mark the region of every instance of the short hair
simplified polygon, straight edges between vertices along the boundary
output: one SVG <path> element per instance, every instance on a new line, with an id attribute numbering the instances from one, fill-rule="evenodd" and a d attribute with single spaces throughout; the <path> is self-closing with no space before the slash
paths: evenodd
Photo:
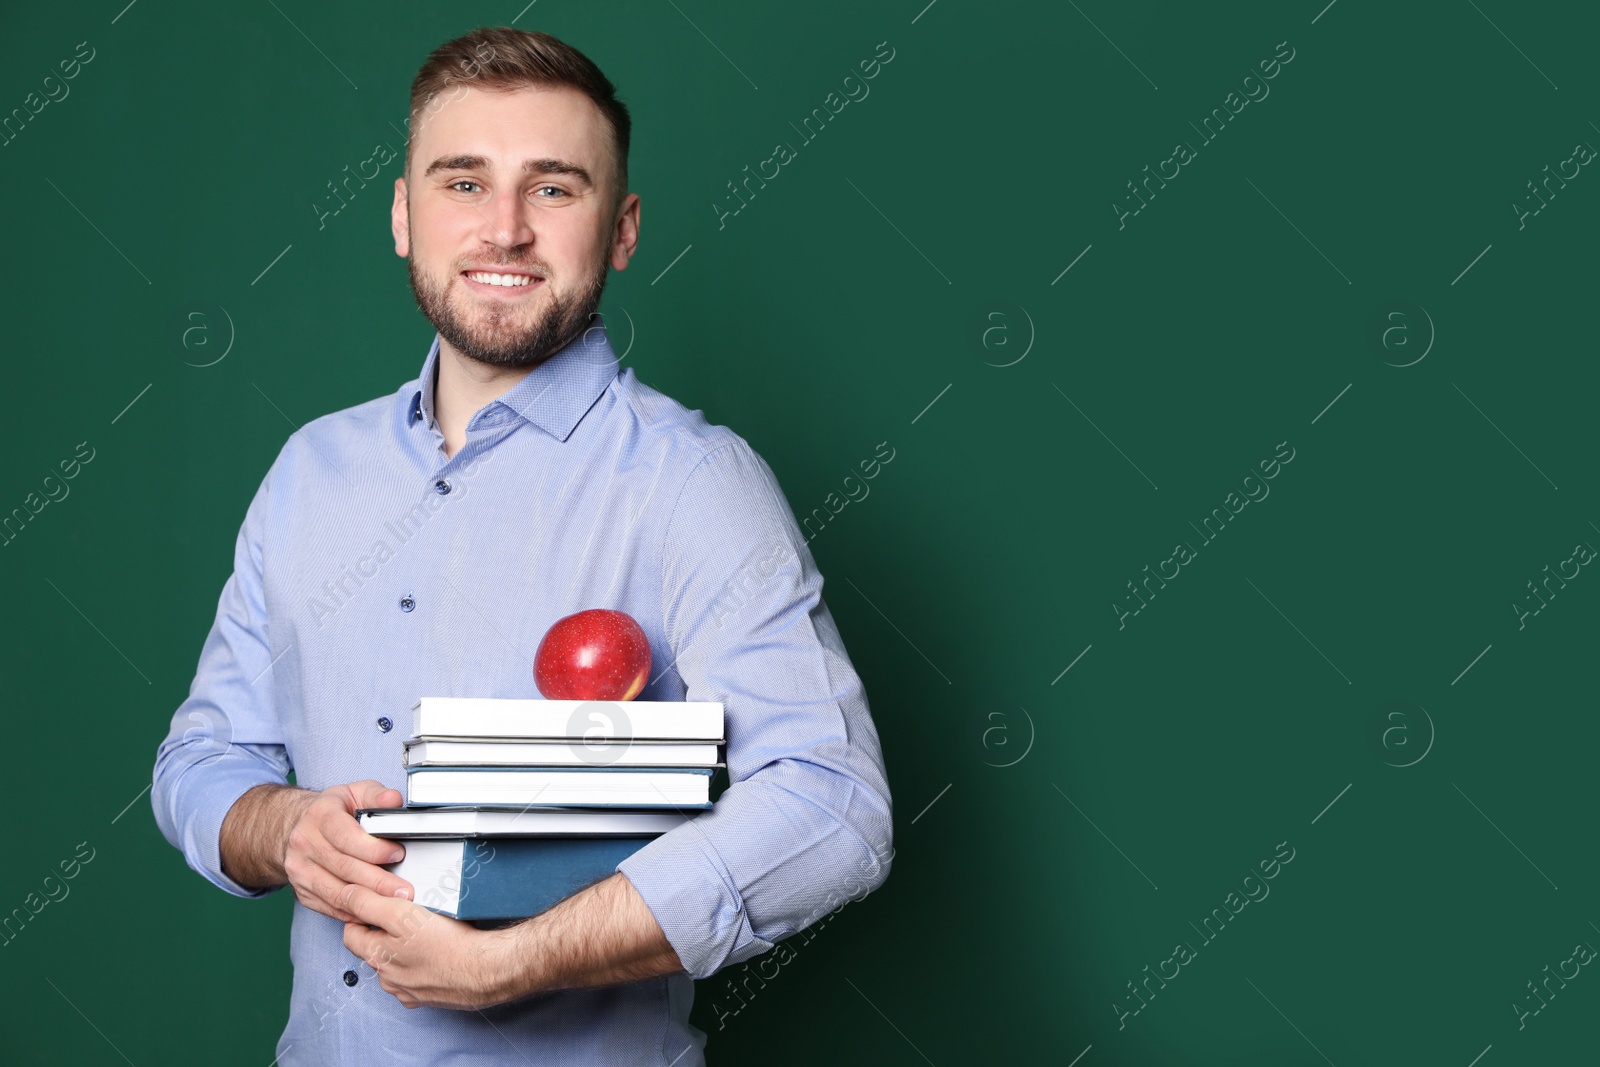
<path id="1" fill-rule="evenodd" d="M 590 98 L 608 122 L 611 134 L 614 189 L 612 207 L 619 206 L 626 194 L 631 121 L 627 106 L 617 97 L 615 86 L 586 55 L 550 34 L 511 27 L 482 27 L 442 44 L 429 55 L 413 80 L 410 96 L 409 134 L 405 166 L 409 176 L 418 132 L 426 121 L 425 114 L 444 91 L 460 83 L 492 91 L 512 91 L 529 86 L 573 88 Z"/>

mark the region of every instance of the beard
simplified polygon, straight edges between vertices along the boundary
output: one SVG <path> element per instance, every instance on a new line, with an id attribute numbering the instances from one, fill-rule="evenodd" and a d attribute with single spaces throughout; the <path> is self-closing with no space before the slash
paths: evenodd
<path id="1" fill-rule="evenodd" d="M 558 352 L 587 327 L 600 302 L 607 277 L 608 264 L 603 254 L 597 257 L 597 264 L 574 291 L 557 287 L 557 280 L 545 267 L 530 262 L 498 264 L 502 272 L 535 271 L 544 277 L 545 294 L 528 296 L 519 302 L 484 300 L 482 308 L 467 313 L 461 305 L 477 298 L 459 285 L 457 271 L 445 285 L 419 268 L 415 254 L 407 258 L 410 283 L 419 308 L 445 341 L 470 360 L 497 367 L 532 368 Z M 457 290 L 453 303 L 450 289 Z"/>

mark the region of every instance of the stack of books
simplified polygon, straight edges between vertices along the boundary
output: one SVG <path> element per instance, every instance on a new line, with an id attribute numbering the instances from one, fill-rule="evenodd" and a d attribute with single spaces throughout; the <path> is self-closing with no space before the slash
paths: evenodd
<path id="1" fill-rule="evenodd" d="M 711 807 L 710 788 L 723 741 L 723 705 L 704 701 L 603 701 L 424 697 L 413 707 L 402 759 L 406 775 L 405 806 L 397 809 L 363 809 L 357 813 L 363 831 L 404 844 L 405 858 L 385 867 L 414 885 L 416 903 L 460 920 L 499 921 L 530 917 L 613 873 L 618 863 L 653 840 Z"/>

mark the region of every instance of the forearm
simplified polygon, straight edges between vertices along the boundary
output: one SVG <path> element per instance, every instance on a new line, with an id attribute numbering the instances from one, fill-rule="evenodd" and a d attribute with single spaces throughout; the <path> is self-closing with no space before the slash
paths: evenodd
<path id="1" fill-rule="evenodd" d="M 224 874 L 247 889 L 268 889 L 287 884 L 288 878 L 283 866 L 289 832 L 305 808 L 318 795 L 313 791 L 287 785 L 263 784 L 249 789 L 232 805 L 222 823 L 219 841 Z"/>
<path id="2" fill-rule="evenodd" d="M 573 895 L 542 914 L 507 929 L 519 997 L 564 989 L 611 985 L 684 972 L 683 965 L 649 908 L 626 876 L 619 872 Z"/>

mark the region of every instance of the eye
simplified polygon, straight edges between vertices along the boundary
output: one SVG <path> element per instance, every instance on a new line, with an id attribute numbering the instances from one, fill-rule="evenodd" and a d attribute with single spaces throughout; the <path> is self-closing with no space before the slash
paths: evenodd
<path id="1" fill-rule="evenodd" d="M 558 187 L 550 186 L 540 187 L 536 192 L 554 192 L 562 194 L 561 197 L 545 197 L 550 199 L 566 197 L 570 195 L 567 191 Z"/>
<path id="2" fill-rule="evenodd" d="M 469 179 L 460 179 L 449 183 L 446 187 L 454 190 L 457 186 L 464 185 L 477 185 L 477 183 Z"/>

